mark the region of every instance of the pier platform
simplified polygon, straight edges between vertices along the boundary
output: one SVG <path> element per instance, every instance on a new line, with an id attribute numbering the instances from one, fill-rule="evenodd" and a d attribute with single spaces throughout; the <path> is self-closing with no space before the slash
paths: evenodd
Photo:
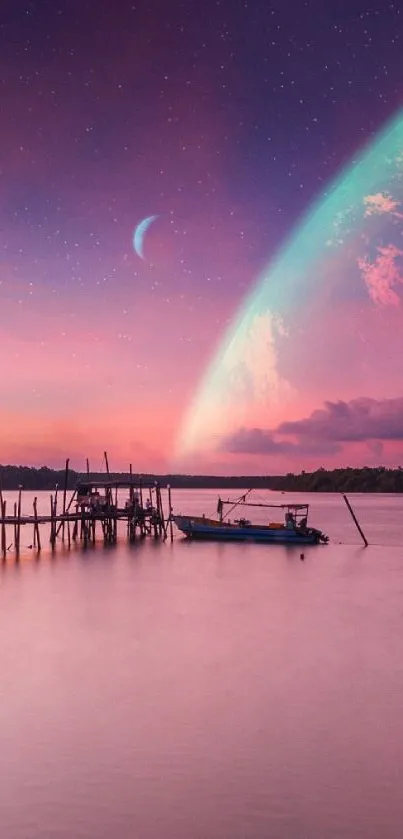
<path id="1" fill-rule="evenodd" d="M 162 489 L 157 482 L 149 483 L 143 482 L 140 476 L 134 476 L 131 467 L 127 478 L 113 481 L 107 473 L 104 480 L 94 479 L 88 474 L 78 482 L 69 499 L 67 495 L 69 464 L 67 459 L 66 464 L 64 486 L 62 492 L 57 485 L 49 497 L 49 513 L 38 513 L 38 497 L 33 498 L 32 513 L 24 513 L 24 487 L 19 487 L 17 499 L 10 512 L 7 508 L 7 502 L 0 487 L 0 554 L 4 560 L 11 549 L 19 555 L 21 542 L 21 528 L 32 527 L 33 537 L 32 547 L 40 553 L 42 546 L 43 529 L 47 528 L 50 545 L 55 548 L 58 540 L 69 546 L 78 540 L 85 545 L 90 543 L 95 544 L 98 539 L 109 545 L 117 543 L 118 536 L 118 524 L 124 522 L 126 526 L 126 537 L 131 542 L 138 538 L 152 537 L 158 539 L 173 538 L 171 492 L 170 487 Z M 107 457 L 105 452 L 106 464 L 109 472 Z"/>

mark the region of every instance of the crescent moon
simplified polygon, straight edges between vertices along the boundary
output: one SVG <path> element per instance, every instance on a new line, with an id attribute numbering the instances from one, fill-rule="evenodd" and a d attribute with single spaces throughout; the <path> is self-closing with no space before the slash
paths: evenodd
<path id="1" fill-rule="evenodd" d="M 135 229 L 133 235 L 133 245 L 135 251 L 141 259 L 145 260 L 143 249 L 145 235 L 148 229 L 151 225 L 158 217 L 158 215 L 152 215 L 147 217 L 140 222 Z"/>

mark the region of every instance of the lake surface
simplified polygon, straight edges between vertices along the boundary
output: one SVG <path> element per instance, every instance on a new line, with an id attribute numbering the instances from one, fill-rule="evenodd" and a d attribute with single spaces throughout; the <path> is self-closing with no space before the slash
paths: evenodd
<path id="1" fill-rule="evenodd" d="M 176 537 L 173 544 L 150 541 L 129 547 L 123 540 L 115 549 L 49 553 L 46 547 L 38 561 L 27 548 L 16 565 L 12 553 L 0 570 L 0 836 L 9 839 L 253 839 L 396 839 L 402 835 L 403 807 L 401 776 L 403 761 L 403 496 L 350 496 L 371 546 L 364 550 L 340 496 L 279 496 L 278 498 L 311 501 L 311 523 L 331 535 L 330 545 L 302 549 L 277 546 L 189 544 Z M 217 492 L 174 492 L 175 510 L 210 513 L 215 511 Z M 28 530 L 21 541 L 27 546 L 33 539 Z M 39 500 L 44 511 L 49 503 L 47 493 Z"/>

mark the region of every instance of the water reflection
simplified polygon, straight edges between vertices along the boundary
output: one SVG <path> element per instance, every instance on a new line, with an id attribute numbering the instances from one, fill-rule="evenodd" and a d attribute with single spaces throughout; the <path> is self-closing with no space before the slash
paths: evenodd
<path id="1" fill-rule="evenodd" d="M 11 552 L 1 569 L 0 647 L 1 651 L 0 784 L 1 835 L 14 839 L 146 838 L 211 839 L 296 839 L 346 836 L 350 839 L 400 839 L 403 808 L 399 779 L 403 756 L 401 701 L 403 689 L 400 643 L 403 628 L 401 551 L 397 548 L 328 545 L 314 547 L 214 544 L 144 540 L 129 545 L 124 539 L 115 547 L 58 544 L 53 557 L 44 538 L 41 556 L 25 548 L 17 565 Z M 382 520 L 382 500 L 364 501 L 385 541 L 399 539 L 401 523 L 400 498 Z M 346 524 L 337 498 L 318 499 L 317 523 L 340 534 Z"/>

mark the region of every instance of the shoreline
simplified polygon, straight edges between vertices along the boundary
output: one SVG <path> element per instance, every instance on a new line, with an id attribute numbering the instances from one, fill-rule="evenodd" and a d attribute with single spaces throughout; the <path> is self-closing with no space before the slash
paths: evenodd
<path id="1" fill-rule="evenodd" d="M 389 468 L 380 466 L 356 468 L 349 467 L 330 470 L 321 468 L 312 472 L 302 472 L 298 474 L 249 476 L 245 475 L 233 476 L 199 475 L 132 473 L 133 480 L 148 483 L 157 483 L 163 488 L 170 486 L 174 489 L 188 489 L 243 490 L 247 488 L 261 490 L 283 492 L 347 493 L 403 493 L 403 467 Z M 65 479 L 65 470 L 51 469 L 47 467 L 7 466 L 0 465 L 0 488 L 4 491 L 16 491 L 21 487 L 25 490 L 31 491 L 52 490 L 56 485 L 63 486 Z M 97 473 L 90 472 L 91 478 L 114 481 L 127 478 L 128 474 L 123 472 Z M 78 481 L 83 479 L 85 475 L 69 469 L 66 489 L 73 490 Z"/>

